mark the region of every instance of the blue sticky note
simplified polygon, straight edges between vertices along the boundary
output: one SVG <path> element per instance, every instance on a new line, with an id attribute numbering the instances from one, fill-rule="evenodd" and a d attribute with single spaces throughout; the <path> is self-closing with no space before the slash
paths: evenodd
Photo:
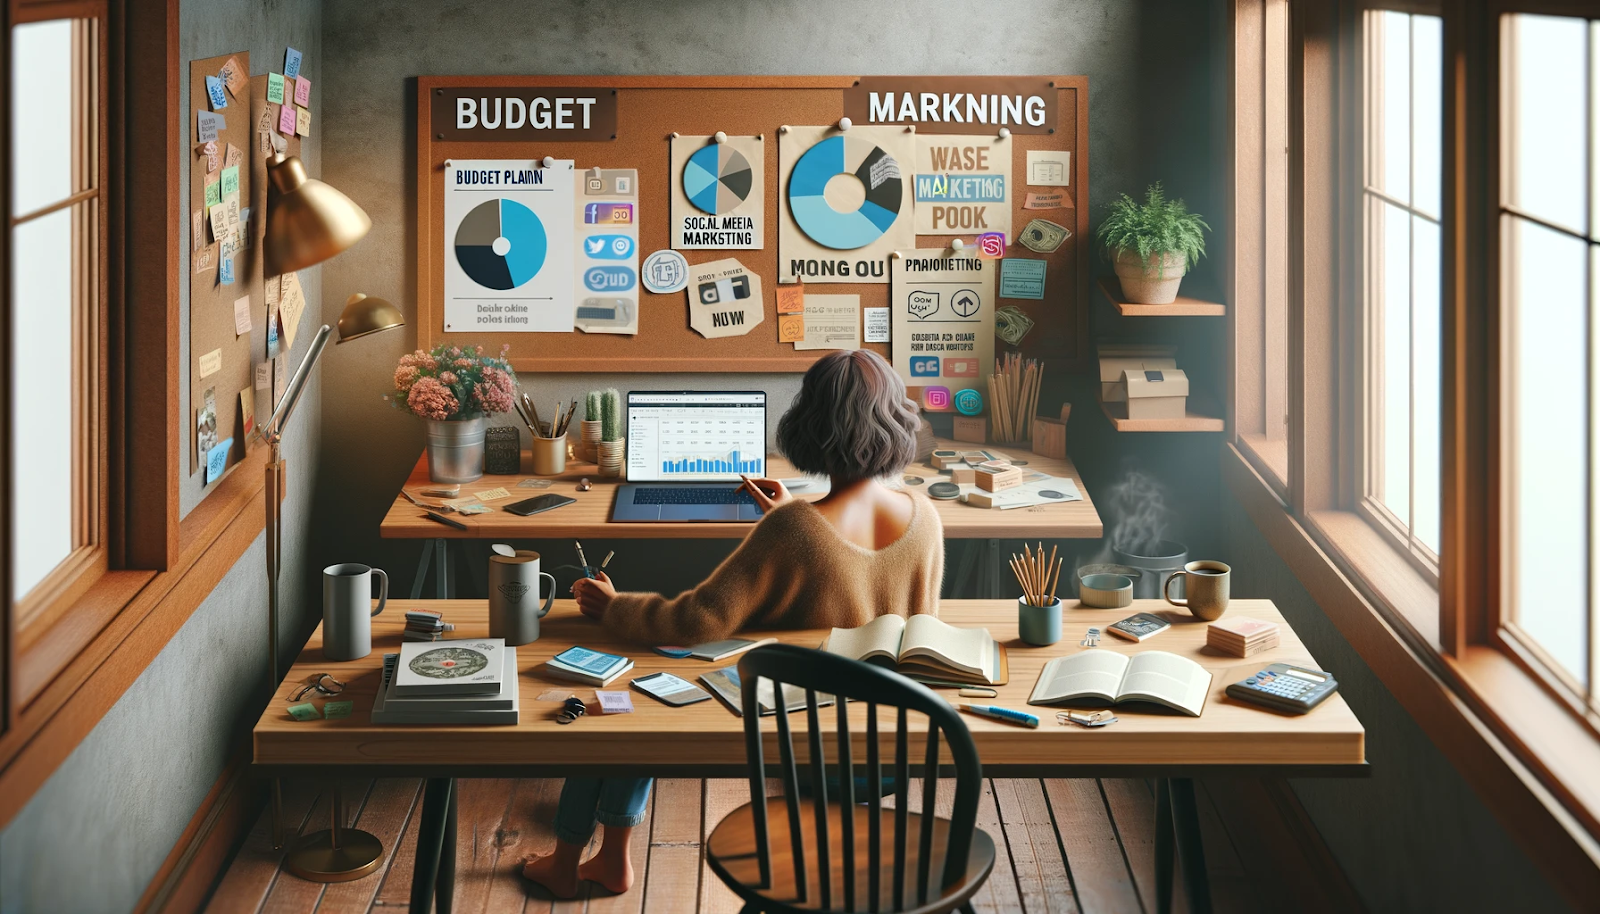
<path id="1" fill-rule="evenodd" d="M 227 99 L 223 81 L 216 76 L 205 76 L 205 82 L 212 109 L 217 110 L 227 107 Z"/>
<path id="2" fill-rule="evenodd" d="M 288 47 L 286 52 L 284 72 L 283 76 L 293 78 L 299 75 L 302 59 L 302 53 L 292 47 Z"/>
<path id="3" fill-rule="evenodd" d="M 213 482 L 226 470 L 228 458 L 234 439 L 230 438 L 217 444 L 207 452 L 206 484 Z"/>
<path id="4" fill-rule="evenodd" d="M 234 259 L 232 257 L 222 258 L 219 269 L 219 280 L 220 284 L 227 285 L 235 283 Z"/>
<path id="5" fill-rule="evenodd" d="M 1047 264 L 1045 261 L 1019 258 L 1007 258 L 1000 261 L 1001 266 L 999 296 L 1003 298 L 1030 299 L 1039 300 L 1044 298 L 1045 281 Z"/>

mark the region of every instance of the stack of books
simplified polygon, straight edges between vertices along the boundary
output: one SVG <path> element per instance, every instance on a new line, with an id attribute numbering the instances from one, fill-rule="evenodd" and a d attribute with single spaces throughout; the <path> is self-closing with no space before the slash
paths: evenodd
<path id="1" fill-rule="evenodd" d="M 413 610 L 406 613 L 406 624 L 401 637 L 405 641 L 418 641 L 429 642 L 443 640 L 444 633 L 454 631 L 455 625 L 442 621 L 441 614 L 433 611 Z"/>
<path id="2" fill-rule="evenodd" d="M 425 643 L 405 643 L 398 654 L 385 654 L 382 679 L 371 717 L 374 724 L 516 724 L 519 720 L 519 698 L 515 647 L 507 648 L 501 638 Z"/>
<path id="3" fill-rule="evenodd" d="M 1207 631 L 1207 645 L 1220 651 L 1237 657 L 1249 657 L 1259 652 L 1275 648 L 1279 645 L 1279 627 L 1276 623 L 1245 617 L 1236 617 L 1211 623 Z"/>
<path id="4" fill-rule="evenodd" d="M 554 677 L 580 682 L 597 687 L 606 685 L 633 668 L 634 662 L 628 658 L 575 646 L 546 661 L 545 671 Z"/>

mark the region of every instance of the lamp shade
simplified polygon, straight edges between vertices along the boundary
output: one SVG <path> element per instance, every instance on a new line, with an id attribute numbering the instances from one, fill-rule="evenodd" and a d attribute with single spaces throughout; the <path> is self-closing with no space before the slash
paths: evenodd
<path id="1" fill-rule="evenodd" d="M 397 307 L 385 300 L 369 297 L 362 293 L 356 293 L 349 298 L 337 324 L 339 344 L 364 336 L 404 325 L 403 315 Z"/>
<path id="2" fill-rule="evenodd" d="M 268 159 L 268 177 L 271 188 L 265 233 L 265 264 L 268 275 L 276 275 L 309 267 L 337 255 L 364 237 L 371 227 L 370 217 L 343 193 L 320 181 L 308 177 L 301 159 L 277 154 Z"/>

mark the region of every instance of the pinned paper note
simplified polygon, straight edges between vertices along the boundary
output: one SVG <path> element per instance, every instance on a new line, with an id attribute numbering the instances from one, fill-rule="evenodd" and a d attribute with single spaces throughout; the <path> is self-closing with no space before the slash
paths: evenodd
<path id="1" fill-rule="evenodd" d="M 216 445 L 207 452 L 206 484 L 213 482 L 221 476 L 226 469 L 229 455 L 234 440 L 230 437 Z"/>
<path id="2" fill-rule="evenodd" d="M 218 134 L 220 130 L 226 129 L 226 121 L 222 115 L 200 109 L 197 113 L 197 133 L 196 140 L 201 143 L 214 141 L 218 139 Z"/>
<path id="3" fill-rule="evenodd" d="M 777 304 L 776 309 L 779 314 L 798 314 L 804 312 L 805 290 L 804 282 L 778 284 L 776 291 Z"/>
<path id="4" fill-rule="evenodd" d="M 805 318 L 803 312 L 794 314 L 781 314 L 778 318 L 778 341 L 794 343 L 801 342 L 805 339 Z"/>
<path id="5" fill-rule="evenodd" d="M 249 295 L 236 299 L 234 306 L 234 313 L 236 332 L 236 336 L 241 336 L 250 332 L 253 327 L 251 315 L 251 300 Z"/>
<path id="6" fill-rule="evenodd" d="M 274 411 L 282 399 L 286 390 L 288 371 L 287 359 L 281 355 L 273 359 L 273 378 L 272 401 Z"/>
<path id="7" fill-rule="evenodd" d="M 891 341 L 890 320 L 890 309 L 886 307 L 863 309 L 864 334 L 863 341 L 870 343 L 886 343 Z"/>
<path id="8" fill-rule="evenodd" d="M 222 168 L 220 180 L 220 192 L 223 197 L 239 194 L 239 170 L 237 166 Z"/>
<path id="9" fill-rule="evenodd" d="M 1070 151 L 1048 150 L 1026 150 L 1027 184 L 1037 186 L 1069 186 L 1071 155 Z"/>
<path id="10" fill-rule="evenodd" d="M 215 76 L 205 76 L 205 83 L 209 100 L 213 110 L 219 110 L 228 106 L 227 95 L 223 81 Z"/>
<path id="11" fill-rule="evenodd" d="M 210 181 L 205 183 L 205 203 L 208 209 L 221 203 L 222 195 L 220 187 L 220 181 Z"/>
<path id="12" fill-rule="evenodd" d="M 860 318 L 859 295 L 827 295 L 807 294 L 805 306 L 805 334 L 803 340 L 794 343 L 795 350 L 842 349 L 860 349 Z"/>
<path id="13" fill-rule="evenodd" d="M 231 285 L 236 281 L 234 257 L 221 257 L 219 265 L 219 283 L 223 285 Z"/>
<path id="14" fill-rule="evenodd" d="M 294 135 L 297 126 L 296 107 L 290 103 L 285 103 L 281 106 L 278 124 L 278 132 L 287 135 Z"/>
<path id="15" fill-rule="evenodd" d="M 353 711 L 353 701 L 344 700 L 342 701 L 331 701 L 325 702 L 323 710 L 323 718 L 328 720 L 349 718 Z"/>
<path id="16" fill-rule="evenodd" d="M 498 487 L 493 489 L 474 493 L 474 495 L 479 501 L 486 502 L 510 497 L 511 493 L 503 487 Z"/>
<path id="17" fill-rule="evenodd" d="M 691 266 L 690 280 L 685 291 L 689 298 L 690 327 L 706 338 L 720 338 L 747 334 L 764 319 L 763 295 L 760 275 L 748 269 L 736 259 L 728 258 Z"/>
<path id="18" fill-rule="evenodd" d="M 246 452 L 250 452 L 256 428 L 254 413 L 254 391 L 250 388 L 244 388 L 238 395 L 241 420 L 241 429 Z"/>
<path id="19" fill-rule="evenodd" d="M 266 354 L 269 359 L 274 359 L 279 356 L 281 348 L 280 338 L 281 316 L 277 308 L 269 307 L 266 346 Z"/>
<path id="20" fill-rule="evenodd" d="M 296 133 L 301 136 L 309 136 L 311 131 L 311 115 L 308 109 L 301 108 L 296 110 Z"/>
<path id="21" fill-rule="evenodd" d="M 222 157 L 219 152 L 216 142 L 212 141 L 202 145 L 200 154 L 206 159 L 206 173 L 209 174 L 216 172 L 220 166 Z"/>
<path id="22" fill-rule="evenodd" d="M 999 297 L 1008 298 L 1040 300 L 1044 298 L 1047 265 L 1046 261 L 1017 258 L 1008 258 L 1000 262 Z"/>
<path id="23" fill-rule="evenodd" d="M 191 251 L 197 251 L 205 245 L 205 210 L 197 209 L 192 212 L 191 225 Z"/>
<path id="24" fill-rule="evenodd" d="M 303 721 L 316 719 L 320 716 L 313 705 L 309 703 L 301 703 L 303 704 L 291 705 L 286 709 L 292 718 L 298 721 Z"/>
<path id="25" fill-rule="evenodd" d="M 1060 208 L 1066 206 L 1066 194 L 1061 192 L 1049 193 L 1038 193 L 1028 192 L 1025 197 L 1023 208 L 1032 210 Z"/>
<path id="26" fill-rule="evenodd" d="M 219 203 L 210 207 L 209 212 L 209 218 L 213 240 L 222 241 L 228 237 L 227 220 L 227 209 L 223 204 Z"/>
<path id="27" fill-rule="evenodd" d="M 309 107 L 311 84 L 310 80 L 303 76 L 298 76 L 295 83 L 294 98 L 296 104 L 302 107 Z"/>
<path id="28" fill-rule="evenodd" d="M 281 326 L 284 342 L 292 349 L 299 324 L 306 304 L 303 292 L 299 282 L 297 273 L 292 272 L 282 275 L 279 308 Z"/>
<path id="29" fill-rule="evenodd" d="M 243 98 L 248 89 L 248 76 L 237 57 L 230 57 L 220 70 L 218 75 L 231 94 L 236 98 Z"/>
<path id="30" fill-rule="evenodd" d="M 255 365 L 254 372 L 254 388 L 257 390 L 268 390 L 271 386 L 271 369 L 272 367 L 270 362 L 260 362 Z"/>
<path id="31" fill-rule="evenodd" d="M 279 300 L 281 277 L 275 276 L 267 278 L 264 282 L 264 288 L 265 304 L 270 305 L 277 304 Z"/>
<path id="32" fill-rule="evenodd" d="M 222 364 L 222 354 L 220 348 L 201 355 L 199 359 L 199 372 L 201 380 L 221 370 Z"/>
<path id="33" fill-rule="evenodd" d="M 300 71 L 302 60 L 302 53 L 298 50 L 292 47 L 287 47 L 285 58 L 284 76 L 292 78 L 298 76 Z"/>
<path id="34" fill-rule="evenodd" d="M 216 244 L 207 244 L 194 251 L 192 259 L 193 273 L 197 275 L 216 269 L 217 248 Z"/>
<path id="35" fill-rule="evenodd" d="M 266 100 L 271 103 L 282 104 L 285 100 L 285 82 L 283 74 L 269 73 Z"/>
<path id="36" fill-rule="evenodd" d="M 223 159 L 222 163 L 224 167 L 236 167 L 243 164 L 243 153 L 239 148 L 231 143 L 226 144 L 226 153 Z"/>
<path id="37" fill-rule="evenodd" d="M 196 435 L 197 453 L 208 454 L 217 443 L 217 425 L 215 391 L 215 387 L 206 389 L 203 396 L 203 404 L 196 412 Z"/>

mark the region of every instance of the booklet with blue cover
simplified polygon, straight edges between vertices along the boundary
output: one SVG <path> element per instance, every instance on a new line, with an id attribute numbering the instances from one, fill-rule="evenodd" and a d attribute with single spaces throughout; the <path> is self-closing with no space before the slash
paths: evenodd
<path id="1" fill-rule="evenodd" d="M 589 649 L 575 645 L 546 662 L 546 671 L 559 678 L 570 679 L 595 685 L 606 685 L 622 674 L 633 668 L 633 662 L 628 658 Z"/>

